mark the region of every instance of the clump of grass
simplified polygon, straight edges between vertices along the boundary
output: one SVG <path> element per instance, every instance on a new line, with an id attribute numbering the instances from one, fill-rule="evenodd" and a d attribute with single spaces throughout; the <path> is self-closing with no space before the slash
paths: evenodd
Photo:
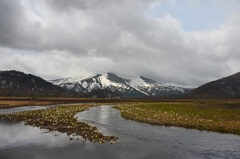
<path id="1" fill-rule="evenodd" d="M 50 131 L 57 131 L 63 133 L 67 133 L 68 136 L 80 136 L 85 140 L 83 141 L 88 140 L 92 142 L 99 143 L 104 143 L 106 142 L 115 143 L 117 139 L 117 137 L 111 136 L 106 136 L 98 132 L 96 127 L 93 127 L 84 122 L 80 122 L 73 116 L 77 113 L 87 109 L 95 105 L 91 104 L 86 104 L 84 105 L 73 105 L 56 107 L 48 109 L 26 111 L 22 112 L 3 115 L 0 116 L 0 120 L 1 119 L 9 121 L 24 121 L 26 125 L 34 126 L 38 127 L 42 129 L 46 129 Z M 69 137 L 70 141 L 74 138 Z"/>
<path id="2" fill-rule="evenodd" d="M 116 106 L 114 107 L 120 110 L 121 114 L 124 118 L 138 121 L 155 125 L 169 126 L 173 126 L 203 130 L 219 132 L 224 133 L 229 133 L 236 134 L 240 135 L 240 108 L 232 108 L 228 106 L 224 107 L 222 104 L 213 106 L 209 105 L 199 105 L 195 103 L 181 103 L 175 102 L 177 103 L 145 103 L 131 104 L 120 106 Z"/>

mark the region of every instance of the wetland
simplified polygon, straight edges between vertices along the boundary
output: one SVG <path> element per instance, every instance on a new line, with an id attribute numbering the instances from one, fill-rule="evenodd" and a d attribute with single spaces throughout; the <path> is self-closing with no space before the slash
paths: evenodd
<path id="1" fill-rule="evenodd" d="M 17 121 L 1 120 L 0 125 L 0 158 L 41 158 L 45 159 L 52 158 L 71 158 L 75 159 L 80 158 L 131 158 L 135 159 L 140 158 L 221 158 L 238 158 L 240 155 L 240 135 L 215 133 L 215 132 L 200 131 L 195 129 L 188 129 L 170 126 L 159 126 L 142 123 L 122 118 L 119 110 L 115 109 L 108 105 L 96 106 L 93 107 L 88 105 L 88 108 L 84 108 L 84 111 L 77 111 L 72 114 L 77 121 L 86 123 L 91 127 L 96 128 L 98 133 L 108 136 L 118 137 L 118 141 L 114 144 L 105 141 L 105 144 L 93 143 L 88 139 L 84 142 L 81 142 L 83 138 L 78 140 L 69 140 L 69 136 L 67 132 L 60 133 L 59 131 L 49 131 L 36 126 L 27 125 L 22 121 Z M 71 136 L 74 138 L 77 136 Z"/>

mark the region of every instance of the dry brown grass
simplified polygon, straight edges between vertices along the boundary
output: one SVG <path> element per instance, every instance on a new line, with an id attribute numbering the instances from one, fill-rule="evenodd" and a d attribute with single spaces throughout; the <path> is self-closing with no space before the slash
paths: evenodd
<path id="1" fill-rule="evenodd" d="M 42 106 L 49 105 L 60 104 L 63 102 L 54 102 L 44 101 L 46 102 L 42 101 L 23 101 L 7 100 L 2 100 L 4 101 L 0 101 L 0 109 L 13 108 L 13 107 L 26 106 Z"/>

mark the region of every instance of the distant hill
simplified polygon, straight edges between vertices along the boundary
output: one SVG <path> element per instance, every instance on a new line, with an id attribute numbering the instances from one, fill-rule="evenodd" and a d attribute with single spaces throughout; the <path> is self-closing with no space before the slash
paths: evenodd
<path id="1" fill-rule="evenodd" d="M 71 94 L 67 91 L 63 89 L 58 86 L 53 85 L 52 83 L 48 82 L 41 78 L 30 74 L 26 74 L 22 72 L 14 71 L 0 71 L 0 95 L 3 96 L 39 96 L 50 97 L 67 96 L 71 96 Z"/>
<path id="2" fill-rule="evenodd" d="M 222 78 L 218 80 L 207 83 L 189 92 L 189 96 L 193 98 L 240 98 L 240 72 L 230 76 Z"/>

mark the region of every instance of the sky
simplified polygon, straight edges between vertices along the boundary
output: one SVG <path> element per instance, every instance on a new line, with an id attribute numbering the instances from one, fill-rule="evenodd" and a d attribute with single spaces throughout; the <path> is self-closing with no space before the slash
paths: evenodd
<path id="1" fill-rule="evenodd" d="M 0 70 L 16 70 L 36 75 L 48 80 L 69 77 L 88 76 L 100 73 L 112 72 L 124 77 L 131 77 L 144 76 L 160 82 L 164 84 L 173 84 L 188 87 L 197 87 L 207 82 L 233 74 L 240 71 L 240 1 L 238 0 L 90 0 L 12 0 L 0 0 Z"/>

